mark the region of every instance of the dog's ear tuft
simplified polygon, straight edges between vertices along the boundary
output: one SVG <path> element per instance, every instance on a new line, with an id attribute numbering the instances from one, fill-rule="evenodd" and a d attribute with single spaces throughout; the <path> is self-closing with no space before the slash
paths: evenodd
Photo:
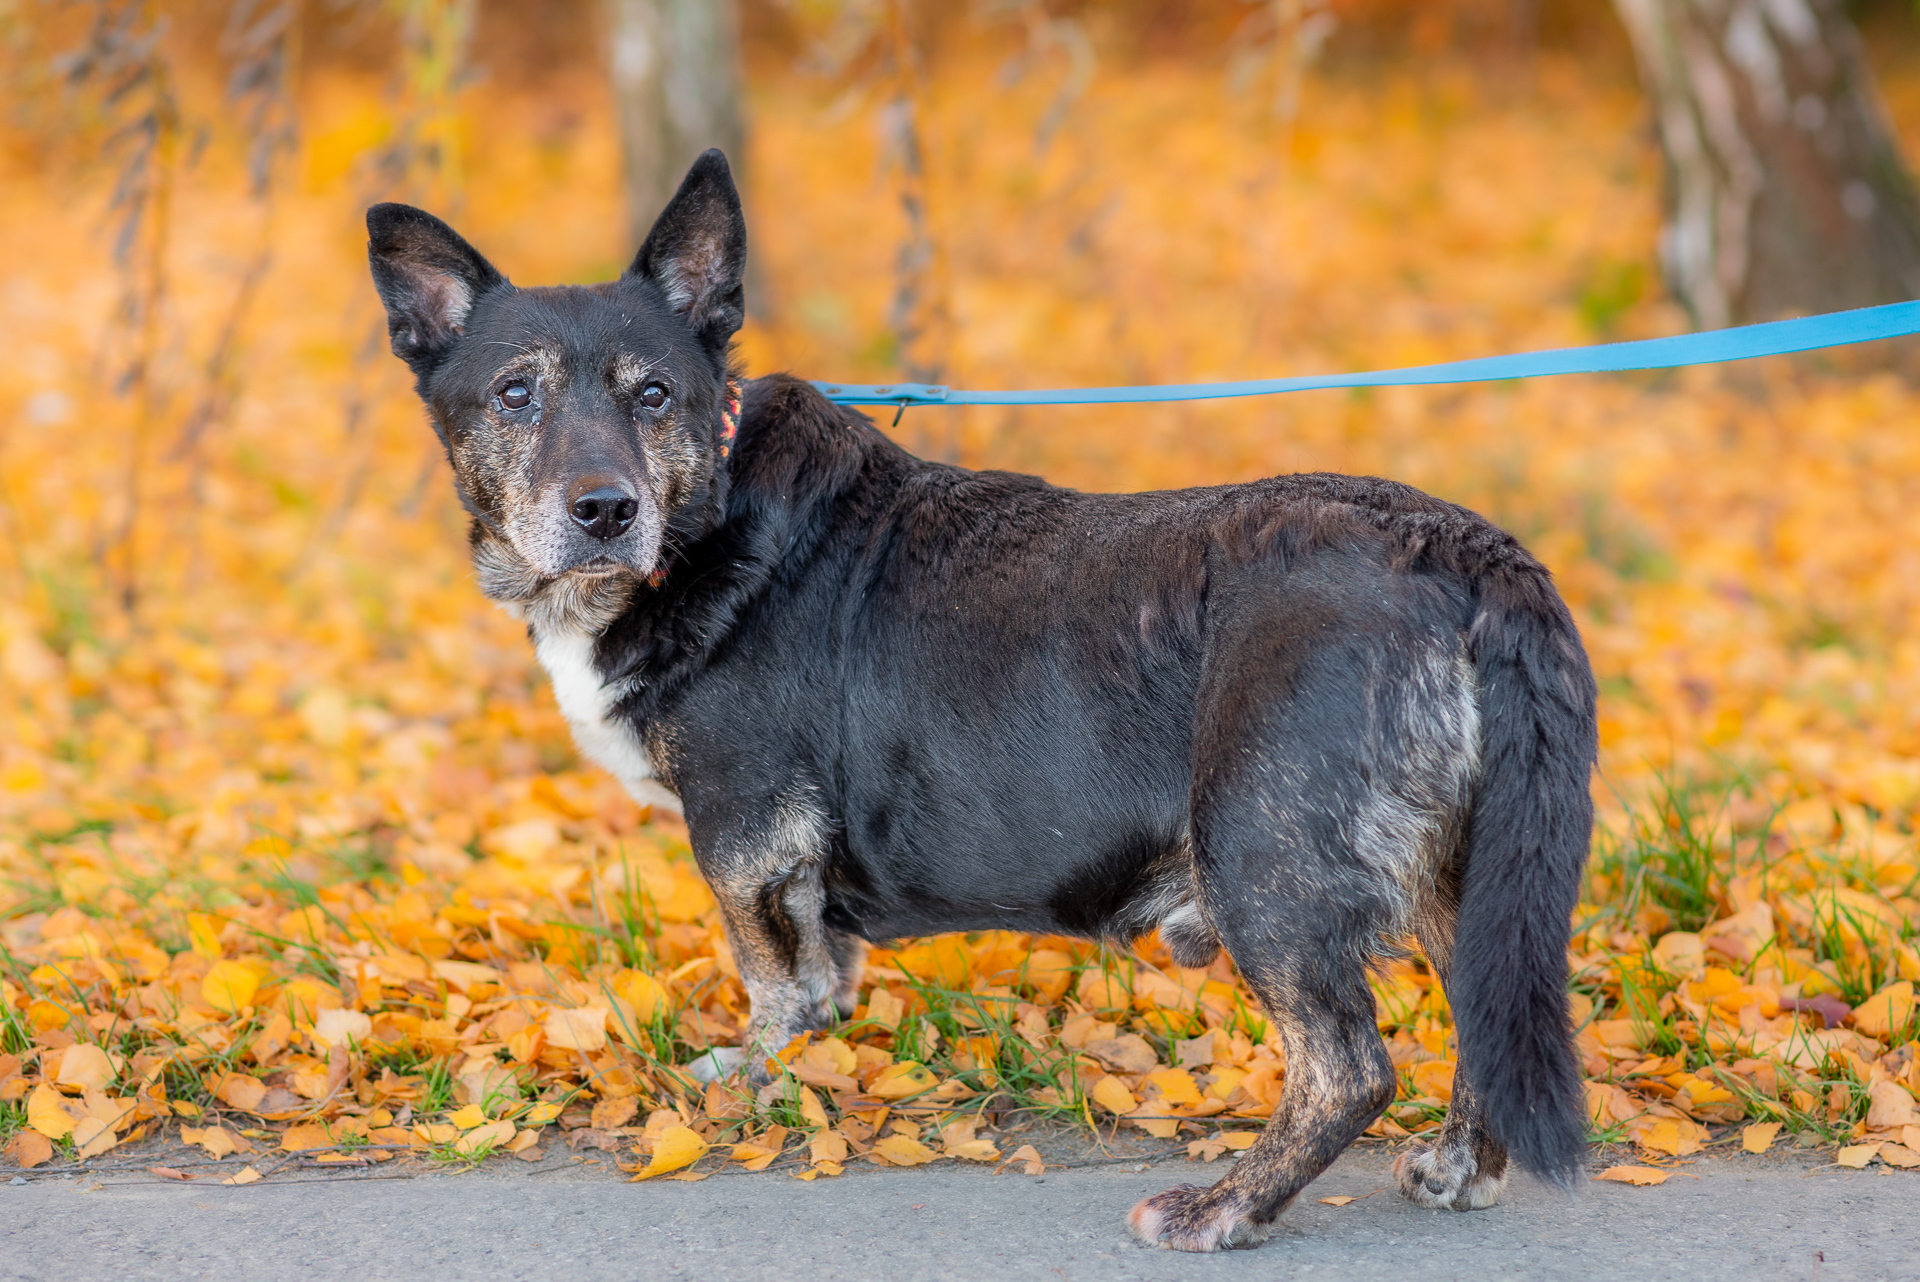
<path id="1" fill-rule="evenodd" d="M 653 226 L 625 276 L 652 280 L 710 350 L 723 351 L 745 317 L 743 280 L 746 254 L 746 228 L 741 203 L 723 152 L 711 148 L 696 159 L 676 193 Z"/>
<path id="2" fill-rule="evenodd" d="M 446 223 L 423 211 L 403 204 L 385 203 L 373 206 L 367 213 L 370 269 L 387 312 L 392 352 L 406 361 L 418 377 L 425 378 L 463 330 L 474 302 L 490 290 L 507 285 L 507 279 Z"/>

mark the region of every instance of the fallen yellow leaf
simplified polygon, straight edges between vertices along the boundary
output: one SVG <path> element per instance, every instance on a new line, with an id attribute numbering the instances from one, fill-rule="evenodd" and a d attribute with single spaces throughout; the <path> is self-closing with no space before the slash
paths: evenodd
<path id="1" fill-rule="evenodd" d="M 316 1043 L 322 1047 L 360 1045 L 370 1040 L 372 1035 L 372 1020 L 366 1013 L 342 1008 L 322 1009 L 314 1020 L 312 1035 Z"/>
<path id="2" fill-rule="evenodd" d="M 1426 1061 L 1414 1065 L 1411 1072 L 1415 1087 L 1422 1094 L 1445 1102 L 1451 1100 L 1458 1063 L 1454 1060 Z"/>
<path id="3" fill-rule="evenodd" d="M 488 1120 L 486 1114 L 478 1105 L 468 1104 L 448 1114 L 448 1122 L 463 1131 L 470 1130 L 485 1124 Z"/>
<path id="4" fill-rule="evenodd" d="M 1146 1080 L 1159 1088 L 1162 1096 L 1167 1104 L 1176 1106 L 1201 1104 L 1202 1098 L 1199 1089 L 1190 1072 L 1183 1069 L 1167 1069 L 1149 1073 Z"/>
<path id="5" fill-rule="evenodd" d="M 51 1158 L 53 1151 L 52 1143 L 46 1136 L 33 1129 L 23 1129 L 17 1133 L 4 1151 L 5 1155 L 23 1169 L 40 1165 Z"/>
<path id="6" fill-rule="evenodd" d="M 1920 1109 L 1916 1108 L 1914 1097 L 1898 1081 L 1874 1081 L 1869 1084 L 1869 1108 L 1865 1121 L 1868 1128 L 1874 1130 L 1893 1130 L 1920 1123 Z"/>
<path id="7" fill-rule="evenodd" d="M 680 1170 L 698 1161 L 708 1151 L 709 1143 L 689 1127 L 682 1125 L 675 1125 L 667 1128 L 655 1142 L 647 1166 L 632 1177 L 636 1182 Z"/>
<path id="8" fill-rule="evenodd" d="M 1345 1205 L 1357 1200 L 1354 1196 L 1339 1195 L 1320 1198 L 1319 1202 L 1337 1207 Z"/>
<path id="9" fill-rule="evenodd" d="M 731 1155 L 732 1159 L 741 1163 L 747 1170 L 755 1171 L 763 1170 L 781 1154 L 789 1132 L 786 1127 L 775 1125 L 759 1136 L 736 1144 Z"/>
<path id="10" fill-rule="evenodd" d="M 237 1172 L 233 1175 L 220 1181 L 224 1185 L 246 1185 L 262 1179 L 261 1173 L 251 1165 Z"/>
<path id="11" fill-rule="evenodd" d="M 56 1082 L 60 1085 L 103 1091 L 117 1074 L 117 1068 L 104 1049 L 90 1044 L 81 1043 L 68 1047 L 62 1054 Z"/>
<path id="12" fill-rule="evenodd" d="M 882 1099 L 900 1099 L 909 1098 L 931 1089 L 938 1084 L 932 1072 L 916 1061 L 903 1061 L 889 1066 L 881 1071 L 868 1086 L 867 1093 Z"/>
<path id="13" fill-rule="evenodd" d="M 900 1019 L 904 1013 L 904 1003 L 883 987 L 876 986 L 869 997 L 867 1018 L 888 1028 L 897 1028 Z"/>
<path id="14" fill-rule="evenodd" d="M 1595 1180 L 1621 1182 L 1636 1186 L 1652 1186 L 1664 1183 L 1670 1176 L 1671 1172 L 1649 1167 L 1633 1165 L 1615 1165 L 1595 1176 Z"/>
<path id="15" fill-rule="evenodd" d="M 64 1139 L 74 1131 L 78 1118 L 60 1094 L 50 1086 L 42 1084 L 34 1088 L 28 1100 L 28 1123 L 31 1128 L 49 1139 Z"/>
<path id="16" fill-rule="evenodd" d="M 215 962 L 201 982 L 201 997 L 211 1006 L 229 1015 L 238 1014 L 243 1008 L 250 1007 L 259 985 L 259 978 L 250 967 L 240 961 L 225 960 Z"/>
<path id="17" fill-rule="evenodd" d="M 188 912 L 187 918 L 190 946 L 196 954 L 217 961 L 222 955 L 222 947 L 219 940 L 219 926 L 206 914 L 198 912 Z"/>
<path id="18" fill-rule="evenodd" d="M 639 1104 L 637 1098 L 630 1096 L 617 1099 L 603 1099 L 595 1103 L 591 1111 L 590 1125 L 596 1129 L 609 1130 L 618 1128 L 629 1124 L 637 1112 Z"/>
<path id="19" fill-rule="evenodd" d="M 977 1138 L 956 1143 L 949 1143 L 942 1146 L 947 1156 L 976 1162 L 991 1162 L 999 1160 L 1001 1153 L 990 1139 Z"/>
<path id="20" fill-rule="evenodd" d="M 1111 1075 L 1104 1075 L 1094 1085 L 1089 1095 L 1095 1104 L 1109 1113 L 1121 1115 L 1131 1112 L 1138 1106 L 1138 1101 L 1119 1079 Z"/>
<path id="21" fill-rule="evenodd" d="M 936 1160 L 940 1154 L 915 1139 L 900 1134 L 892 1134 L 874 1142 L 871 1152 L 882 1158 L 889 1164 L 901 1166 L 915 1166 Z"/>
<path id="22" fill-rule="evenodd" d="M 1024 1173 L 1030 1176 L 1038 1176 L 1045 1172 L 1045 1163 L 1036 1149 L 1030 1144 L 1019 1147 L 1002 1165 L 1001 1169 L 1016 1162 L 1024 1163 Z"/>
<path id="23" fill-rule="evenodd" d="M 669 996 L 659 982 L 644 972 L 628 968 L 615 976 L 611 984 L 613 993 L 628 1003 L 637 1024 L 643 1026 L 650 1024 L 661 1010 L 669 1005 Z"/>
<path id="24" fill-rule="evenodd" d="M 1760 1154 L 1766 1152 L 1782 1128 L 1780 1123 L 1774 1122 L 1748 1124 L 1742 1131 L 1742 1147 L 1747 1153 Z"/>
<path id="25" fill-rule="evenodd" d="M 1863 1169 L 1878 1155 L 1884 1145 L 1879 1142 L 1874 1142 L 1840 1147 L 1835 1161 L 1841 1166 L 1856 1169 Z"/>
<path id="26" fill-rule="evenodd" d="M 523 1124 L 530 1126 L 538 1126 L 550 1122 L 559 1116 L 562 1110 L 560 1104 L 551 1102 L 542 1102 L 531 1107 L 522 1119 Z"/>
<path id="27" fill-rule="evenodd" d="M 335 1141 L 324 1124 L 313 1122 L 291 1126 L 280 1136 L 280 1148 L 290 1152 L 304 1151 L 330 1146 Z"/>
<path id="28" fill-rule="evenodd" d="M 549 1012 L 543 1026 L 549 1044 L 560 1048 L 587 1053 L 600 1052 L 606 1045 L 605 1027 L 610 1010 L 604 1006 L 589 1006 L 575 1009 L 555 1009 Z"/>
<path id="29" fill-rule="evenodd" d="M 461 994 L 465 994 L 477 984 L 498 984 L 502 978 L 500 970 L 481 964 L 442 959 L 432 961 L 432 972 Z"/>
<path id="30" fill-rule="evenodd" d="M 453 1152 L 463 1156 L 481 1155 L 508 1143 L 514 1138 L 515 1128 L 511 1121 L 503 1119 L 485 1124 L 468 1131 L 453 1143 Z"/>
<path id="31" fill-rule="evenodd" d="M 1852 1021 L 1855 1029 L 1872 1037 L 1885 1039 L 1905 1028 L 1912 1018 L 1916 1007 L 1914 983 L 1903 979 L 1886 985 L 1853 1010 Z"/>
<path id="32" fill-rule="evenodd" d="M 222 1127 L 212 1126 L 201 1128 L 182 1126 L 179 1132 L 183 1143 L 200 1147 L 216 1161 L 237 1151 L 238 1146 L 233 1135 Z"/>
<path id="33" fill-rule="evenodd" d="M 218 1079 L 213 1088 L 215 1096 L 235 1108 L 250 1112 L 256 1111 L 264 1099 L 267 1092 L 265 1084 L 253 1077 L 238 1073 L 226 1072 Z"/>
<path id="34" fill-rule="evenodd" d="M 1673 1156 L 1682 1156 L 1699 1152 L 1706 1137 L 1705 1129 L 1687 1119 L 1661 1118 L 1644 1115 L 1628 1124 L 1628 1132 L 1635 1142 L 1644 1149 Z"/>
<path id="35" fill-rule="evenodd" d="M 1060 1000 L 1075 979 L 1074 959 L 1068 954 L 1052 949 L 1036 949 L 1027 955 L 1021 971 L 1020 983 L 1032 990 L 1037 1001 L 1044 1005 L 1052 1005 Z"/>

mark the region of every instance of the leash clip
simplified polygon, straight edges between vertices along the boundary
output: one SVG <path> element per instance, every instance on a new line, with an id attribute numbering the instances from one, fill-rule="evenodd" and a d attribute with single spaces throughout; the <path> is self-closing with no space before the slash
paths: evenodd
<path id="1" fill-rule="evenodd" d="M 912 383 L 896 383 L 881 385 L 851 385 L 816 381 L 812 384 L 830 400 L 843 405 L 895 405 L 897 409 L 892 425 L 897 427 L 908 407 L 921 405 L 937 405 L 949 403 L 950 390 L 947 386 Z"/>

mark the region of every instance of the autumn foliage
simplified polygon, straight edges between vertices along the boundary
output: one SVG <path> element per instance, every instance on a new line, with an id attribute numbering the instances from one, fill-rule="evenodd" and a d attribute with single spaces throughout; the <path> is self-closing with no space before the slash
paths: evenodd
<path id="1" fill-rule="evenodd" d="M 683 1066 L 740 1033 L 747 1001 L 681 829 L 578 760 L 521 631 L 473 590 L 445 467 L 384 338 L 362 260 L 364 204 L 392 196 L 434 206 L 521 283 L 604 279 L 625 263 L 614 139 L 590 48 L 551 43 L 477 81 L 439 75 L 433 41 L 452 5 L 407 4 L 341 32 L 310 23 L 265 118 L 229 100 L 219 13 L 186 5 L 129 91 L 56 82 L 49 56 L 86 38 L 81 5 L 12 42 L 0 152 L 0 323 L 11 357 L 0 453 L 0 1142 L 21 1166 L 91 1161 L 142 1136 L 183 1141 L 236 1183 L 297 1152 L 305 1164 L 589 1155 L 647 1177 L 698 1177 L 723 1161 L 814 1178 L 856 1161 L 1042 1163 L 1018 1128 L 1040 1118 L 1177 1140 L 1207 1163 L 1243 1148 L 1280 1097 L 1286 1053 L 1228 963 L 1181 971 L 1151 938 L 1125 956 L 1081 941 L 988 932 L 874 951 L 851 1022 L 786 1049 L 766 1091 L 698 1083 Z M 1595 1137 L 1673 1159 L 1713 1145 L 1837 1147 L 1843 1164 L 1920 1165 L 1916 1023 L 1920 778 L 1920 399 L 1889 353 L 1846 353 L 1730 369 L 1140 409 L 913 411 L 895 432 L 919 451 L 1096 488 L 1158 488 L 1317 468 L 1391 475 L 1479 509 L 1520 534 L 1556 572 L 1603 681 L 1602 828 L 1576 928 L 1570 994 Z M 974 387 L 1180 381 L 1394 365 L 1679 331 L 1653 273 L 1659 170 L 1623 40 L 1601 23 L 1525 55 L 1525 76 L 1416 25 L 1408 44 L 1378 38 L 1386 2 L 1335 9 L 1374 40 L 1343 61 L 1337 39 L 1278 114 L 1276 55 L 1226 7 L 1157 52 L 1153 8 L 949 20 L 906 88 L 858 48 L 857 6 L 765 6 L 749 49 L 754 314 L 740 348 L 749 369 L 877 381 L 900 372 L 899 163 L 875 117 L 902 91 L 916 102 L 934 266 L 914 278 L 945 380 Z M 1370 1133 L 1391 1141 L 1437 1127 L 1456 1069 L 1446 1000 L 1418 955 L 1382 966 L 1375 987 L 1402 1092 Z M 1898 123 L 1920 138 L 1920 33 L 1901 25 L 1875 52 Z M 483 21 L 470 58 L 514 45 Z M 124 129 L 137 117 L 156 143 L 142 162 Z M 297 122 L 284 146 L 259 119 Z"/>

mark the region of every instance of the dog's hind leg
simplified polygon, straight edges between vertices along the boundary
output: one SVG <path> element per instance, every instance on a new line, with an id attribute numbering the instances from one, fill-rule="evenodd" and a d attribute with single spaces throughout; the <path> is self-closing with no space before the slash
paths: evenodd
<path id="1" fill-rule="evenodd" d="M 1353 946 L 1383 924 L 1382 917 L 1335 898 L 1269 885 L 1255 893 L 1273 912 L 1271 931 L 1239 924 L 1222 930 L 1223 940 L 1261 1004 L 1278 1025 L 1288 1058 L 1282 1096 L 1265 1132 L 1236 1162 L 1230 1174 L 1211 1187 L 1179 1186 L 1140 1203 L 1130 1215 L 1130 1226 L 1141 1239 L 1179 1250 L 1200 1251 L 1255 1245 L 1270 1233 L 1274 1220 L 1373 1120 L 1393 1098 L 1396 1076 L 1378 1032 L 1364 962 Z"/>
<path id="2" fill-rule="evenodd" d="M 1354 845 L 1363 775 L 1359 770 L 1310 769 L 1292 752 L 1285 761 L 1232 752 L 1209 757 L 1224 764 L 1210 773 L 1203 765 L 1194 816 L 1196 882 L 1202 911 L 1270 1019 L 1278 1025 L 1287 1056 L 1282 1096 L 1263 1135 L 1211 1189 L 1184 1185 L 1148 1199 L 1134 1208 L 1129 1222 L 1139 1238 L 1176 1249 L 1200 1251 L 1255 1244 L 1268 1234 L 1275 1219 L 1378 1115 L 1394 1096 L 1396 1077 L 1376 1025 L 1367 965 L 1403 914 L 1399 881 L 1372 867 Z M 1312 760 L 1320 745 L 1299 742 Z"/>
<path id="3" fill-rule="evenodd" d="M 1473 1087 L 1471 1067 L 1462 1061 L 1456 1072 L 1448 1112 L 1440 1133 L 1433 1143 L 1419 1142 L 1395 1161 L 1394 1172 L 1400 1192 L 1418 1205 L 1435 1209 L 1474 1210 L 1494 1205 L 1503 1191 L 1508 1163 L 1508 1148 L 1489 1131 Z M 1449 988 L 1459 901 L 1458 880 L 1448 869 L 1415 911 L 1415 932 L 1444 989 Z"/>
<path id="4" fill-rule="evenodd" d="M 1172 1189 L 1136 1206 L 1129 1221 L 1140 1238 L 1178 1249 L 1209 1250 L 1259 1242 L 1279 1214 L 1377 1117 L 1394 1096 L 1396 1076 L 1377 1028 L 1367 966 L 1408 930 L 1422 892 L 1454 843 L 1475 767 L 1478 732 L 1470 671 L 1447 631 L 1407 629 L 1395 618 L 1369 617 L 1365 595 L 1302 577 L 1289 593 L 1239 615 L 1199 693 L 1191 816 L 1199 908 L 1283 1038 L 1287 1059 L 1282 1095 L 1266 1130 L 1214 1187 Z"/>

